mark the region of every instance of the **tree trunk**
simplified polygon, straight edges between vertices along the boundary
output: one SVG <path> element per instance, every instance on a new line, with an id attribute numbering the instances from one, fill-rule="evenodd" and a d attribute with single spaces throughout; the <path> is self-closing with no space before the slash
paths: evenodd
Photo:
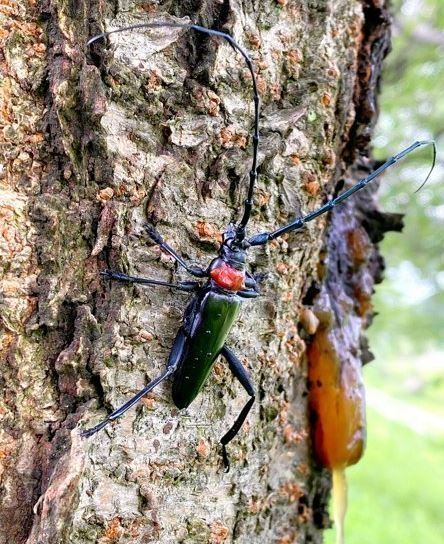
<path id="1" fill-rule="evenodd" d="M 329 522 L 326 507 L 330 486 L 329 474 L 313 462 L 308 421 L 305 348 L 313 327 L 309 308 L 329 272 L 334 275 L 337 292 L 347 294 L 354 319 L 343 325 L 357 357 L 361 349 L 360 332 L 369 319 L 368 299 L 382 265 L 373 243 L 391 223 L 377 211 L 370 191 L 340 207 L 332 220 L 324 215 L 303 230 L 249 253 L 251 270 L 263 276 L 260 299 L 246 303 L 228 341 L 250 371 L 258 390 L 258 400 L 240 434 L 229 446 L 233 468 L 224 474 L 218 443 L 245 404 L 246 394 L 220 359 L 202 393 L 189 408 L 178 412 L 171 400 L 169 383 L 160 386 L 116 424 L 86 440 L 79 437 L 79 426 L 92 426 L 162 372 L 188 297 L 162 288 L 129 287 L 100 280 L 98 272 L 106 268 L 169 281 L 190 278 L 146 238 L 142 225 L 150 221 L 185 258 L 205 265 L 214 257 L 223 228 L 240 217 L 251 162 L 252 104 L 251 80 L 243 61 L 225 42 L 175 28 L 123 33 L 87 49 L 86 40 L 104 29 L 153 20 L 189 21 L 228 32 L 252 54 L 262 99 L 260 172 L 249 234 L 278 227 L 294 216 L 311 211 L 373 166 L 366 158 L 375 114 L 375 99 L 381 64 L 388 47 L 388 18 L 383 0 L 312 0 L 120 2 L 61 0 L 9 0 L 0 8 L 2 131 L 1 191 L 2 209 L 1 247 L 3 283 L 1 352 L 3 356 L 2 375 L 0 466 L 0 544 L 129 543 L 319 543 Z M 355 236 L 364 241 L 365 257 L 356 261 L 349 251 Z"/>

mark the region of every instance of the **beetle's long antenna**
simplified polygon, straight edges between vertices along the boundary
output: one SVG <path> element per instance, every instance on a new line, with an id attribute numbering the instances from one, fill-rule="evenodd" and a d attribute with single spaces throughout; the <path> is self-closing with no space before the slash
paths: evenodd
<path id="1" fill-rule="evenodd" d="M 171 22 L 154 22 L 152 23 L 142 23 L 120 28 L 99 34 L 90 39 L 86 44 L 89 45 L 98 40 L 114 33 L 144 28 L 152 28 L 165 27 L 189 29 L 225 39 L 229 44 L 241 54 L 245 61 L 252 76 L 254 109 L 253 155 L 252 164 L 249 175 L 249 187 L 247 197 L 244 203 L 244 211 L 243 216 L 239 224 L 236 228 L 236 241 L 241 242 L 245 236 L 245 228 L 249 220 L 251 212 L 254 187 L 258 176 L 257 171 L 257 161 L 259 138 L 259 116 L 260 102 L 255 73 L 254 74 L 253 64 L 248 54 L 229 34 L 197 25 Z"/>
<path id="2" fill-rule="evenodd" d="M 427 140 L 423 141 L 417 141 L 396 155 L 394 155 L 368 176 L 362 179 L 349 189 L 334 199 L 328 202 L 316 210 L 302 217 L 298 218 L 289 224 L 274 231 L 261 233 L 254 236 L 244 242 L 244 247 L 263 245 L 272 240 L 284 234 L 301 228 L 307 223 L 327 212 L 363 188 L 387 169 L 394 164 L 417 148 L 428 145 L 433 145 L 433 159 L 431 168 L 425 180 L 417 190 L 419 190 L 428 180 L 435 166 L 436 158 L 436 143 L 432 140 Z"/>

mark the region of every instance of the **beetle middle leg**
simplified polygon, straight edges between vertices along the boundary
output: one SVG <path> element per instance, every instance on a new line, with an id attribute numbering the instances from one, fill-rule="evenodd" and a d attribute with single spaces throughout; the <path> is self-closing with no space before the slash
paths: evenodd
<path id="1" fill-rule="evenodd" d="M 256 298 L 260 296 L 260 293 L 257 291 L 253 289 L 244 289 L 242 290 L 237 292 L 237 296 L 241 297 L 242 298 L 248 298 L 246 299 Z"/>
<path id="2" fill-rule="evenodd" d="M 128 284 L 133 284 L 133 283 L 145 285 L 158 286 L 162 286 L 178 290 L 189 292 L 198 290 L 200 286 L 199 282 L 193 281 L 185 281 L 174 284 L 160 280 L 131 276 L 126 274 L 109 270 L 104 270 L 99 274 L 106 279 L 118 281 Z"/>
<path id="3" fill-rule="evenodd" d="M 104 420 L 97 425 L 89 429 L 81 430 L 81 437 L 89 437 L 104 428 L 109 423 L 120 417 L 129 409 L 137 403 L 138 403 L 141 398 L 151 391 L 158 385 L 174 373 L 181 362 L 185 353 L 185 343 L 187 337 L 182 327 L 177 334 L 172 347 L 168 360 L 166 370 L 157 378 L 153 380 L 144 388 L 130 399 L 123 405 L 114 411 Z"/>
<path id="4" fill-rule="evenodd" d="M 239 381 L 246 391 L 251 397 L 245 405 L 235 422 L 226 434 L 222 437 L 220 441 L 222 445 L 222 454 L 226 472 L 228 472 L 230 467 L 229 459 L 226 449 L 226 445 L 236 436 L 250 411 L 255 400 L 255 394 L 254 385 L 249 375 L 238 358 L 231 349 L 226 346 L 224 346 L 221 351 L 221 355 L 227 360 L 230 369 L 233 374 Z"/>

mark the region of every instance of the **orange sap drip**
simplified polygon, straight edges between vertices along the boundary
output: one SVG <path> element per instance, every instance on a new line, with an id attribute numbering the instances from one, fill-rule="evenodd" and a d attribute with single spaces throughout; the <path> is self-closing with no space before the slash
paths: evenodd
<path id="1" fill-rule="evenodd" d="M 333 504 L 337 544 L 344 544 L 344 523 L 347 506 L 347 487 L 344 468 L 359 461 L 363 453 L 365 442 L 365 394 L 361 376 L 361 366 L 357 367 L 356 359 L 345 356 L 343 362 L 339 359 L 335 341 L 337 332 L 321 325 L 307 351 L 309 366 L 308 374 L 309 384 L 309 406 L 313 421 L 312 426 L 313 445 L 316 456 L 321 465 L 333 471 Z"/>
<path id="2" fill-rule="evenodd" d="M 341 364 L 335 349 L 333 334 L 321 326 L 308 349 L 309 370 L 308 374 L 309 384 L 309 404 L 314 422 L 312 430 L 315 454 L 319 462 L 325 467 L 331 469 L 349 466 L 359 461 L 363 453 L 365 442 L 365 394 L 361 376 L 361 370 L 346 360 Z"/>

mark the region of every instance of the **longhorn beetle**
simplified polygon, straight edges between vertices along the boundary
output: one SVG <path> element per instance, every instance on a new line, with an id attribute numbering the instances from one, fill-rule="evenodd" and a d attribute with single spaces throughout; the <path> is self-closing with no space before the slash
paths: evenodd
<path id="1" fill-rule="evenodd" d="M 144 396 L 167 378 L 173 377 L 172 400 L 179 409 L 188 407 L 202 388 L 216 359 L 220 355 L 225 358 L 233 375 L 237 378 L 250 397 L 233 425 L 221 439 L 223 460 L 226 470 L 230 470 L 226 446 L 238 433 L 255 400 L 255 389 L 250 377 L 239 359 L 225 342 L 239 312 L 242 299 L 251 299 L 259 296 L 256 280 L 246 269 L 246 251 L 253 246 L 261 246 L 285 234 L 301 228 L 307 223 L 327 212 L 363 188 L 388 168 L 417 148 L 431 144 L 433 148 L 433 164 L 422 187 L 429 177 L 435 165 L 436 147 L 433 140 L 417 141 L 387 161 L 369 175 L 335 198 L 314 211 L 270 232 L 264 232 L 246 238 L 246 229 L 252 209 L 254 187 L 258 177 L 257 164 L 259 137 L 259 96 L 253 64 L 247 52 L 228 34 L 193 24 L 185 24 L 170 22 L 154 22 L 134 25 L 105 32 L 90 39 L 88 45 L 113 33 L 145 28 L 171 27 L 192 30 L 224 39 L 244 58 L 252 77 L 254 109 L 254 127 L 252 139 L 252 163 L 249 175 L 249 186 L 242 217 L 238 224 L 230 224 L 225 231 L 217 257 L 213 259 L 206 269 L 188 264 L 173 248 L 169 246 L 152 226 L 146 226 L 147 235 L 191 275 L 204 281 L 185 281 L 174 284 L 163 281 L 132 276 L 109 270 L 100 273 L 104 278 L 130 284 L 161 286 L 195 294 L 185 310 L 183 321 L 173 343 L 165 371 L 119 408 L 97 425 L 80 433 L 84 437 L 88 437 L 101 430 L 108 424 L 121 416 Z"/>

